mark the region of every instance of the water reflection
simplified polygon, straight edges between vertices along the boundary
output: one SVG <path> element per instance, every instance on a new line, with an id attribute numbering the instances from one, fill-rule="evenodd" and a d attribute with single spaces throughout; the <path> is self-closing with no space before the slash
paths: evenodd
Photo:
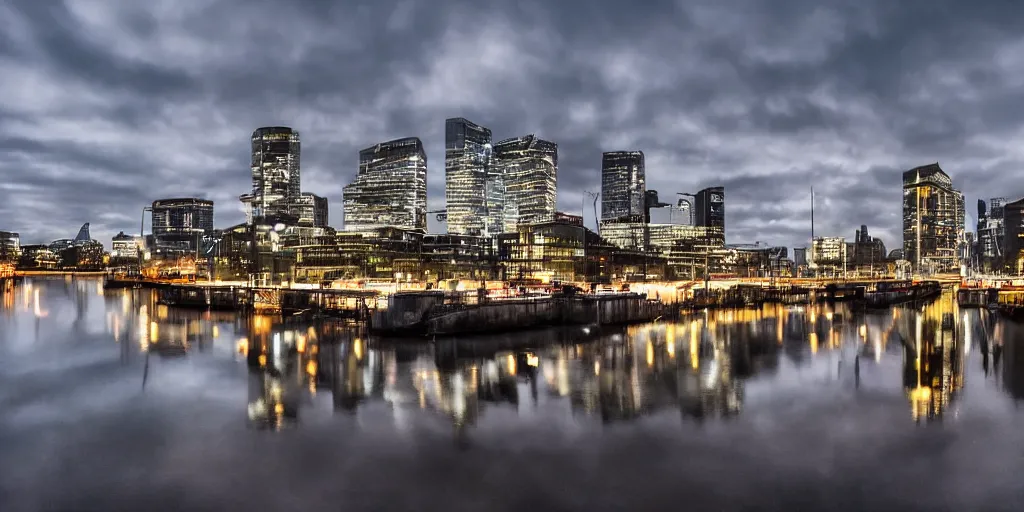
<path id="1" fill-rule="evenodd" d="M 458 434 L 472 428 L 488 410 L 502 408 L 523 416 L 545 401 L 559 402 L 579 420 L 612 425 L 671 410 L 684 421 L 729 420 L 745 409 L 751 384 L 772 390 L 829 386 L 901 395 L 913 421 L 927 422 L 943 418 L 956 405 L 964 389 L 970 353 L 975 352 L 977 377 L 1001 388 L 1014 399 L 1024 398 L 1024 348 L 1017 347 L 1017 325 L 1001 320 L 986 310 L 959 310 L 952 292 L 927 305 L 880 311 L 858 311 L 840 303 L 803 306 L 770 305 L 759 309 L 708 311 L 686 316 L 677 322 L 609 329 L 567 328 L 476 338 L 399 341 L 371 338 L 358 326 L 333 322 L 295 323 L 268 316 L 247 316 L 173 309 L 156 303 L 153 293 L 143 290 L 103 290 L 99 280 L 33 280 L 3 291 L 2 305 L 7 323 L 31 319 L 36 340 L 42 326 L 70 320 L 72 332 L 92 328 L 95 302 L 101 300 L 105 328 L 125 365 L 143 362 L 142 386 L 150 375 L 149 355 L 166 361 L 230 355 L 249 371 L 248 416 L 255 427 L 278 429 L 300 423 L 304 409 L 327 400 L 337 413 L 357 414 L 365 404 L 384 403 L 396 411 L 421 409 L 450 423 Z"/>

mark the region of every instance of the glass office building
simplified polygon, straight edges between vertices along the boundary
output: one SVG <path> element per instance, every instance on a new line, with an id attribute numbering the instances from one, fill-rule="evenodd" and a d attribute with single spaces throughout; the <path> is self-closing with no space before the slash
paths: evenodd
<path id="1" fill-rule="evenodd" d="M 358 174 L 353 182 L 344 188 L 344 230 L 349 231 L 364 231 L 387 227 L 426 230 L 427 190 L 427 157 L 420 138 L 410 137 L 381 143 L 360 151 Z"/>

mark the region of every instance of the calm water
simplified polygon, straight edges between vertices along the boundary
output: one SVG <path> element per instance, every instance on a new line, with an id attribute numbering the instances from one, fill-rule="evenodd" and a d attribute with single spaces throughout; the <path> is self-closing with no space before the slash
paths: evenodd
<path id="1" fill-rule="evenodd" d="M 579 327 L 483 338 L 396 343 L 370 338 L 352 326 L 286 324 L 270 319 L 175 310 L 156 305 L 149 291 L 103 291 L 100 280 L 29 280 L 0 302 L 0 510 L 678 510 L 1021 510 L 1024 488 L 1020 475 L 1024 460 L 1024 346 L 1019 327 L 978 310 L 958 310 L 949 295 L 924 308 L 857 314 L 838 308 L 771 307 L 700 314 L 677 322 L 589 332 Z"/>

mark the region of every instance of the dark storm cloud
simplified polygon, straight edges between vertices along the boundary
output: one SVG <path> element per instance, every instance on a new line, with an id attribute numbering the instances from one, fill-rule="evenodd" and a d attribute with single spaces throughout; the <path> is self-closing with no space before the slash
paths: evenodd
<path id="1" fill-rule="evenodd" d="M 106 240 L 119 230 L 133 230 L 142 207 L 158 197 L 198 194 L 216 200 L 218 225 L 229 225 L 243 218 L 237 196 L 248 189 L 248 135 L 258 126 L 284 124 L 300 129 L 303 139 L 303 188 L 330 198 L 332 224 L 341 224 L 341 189 L 355 173 L 358 150 L 384 140 L 418 135 L 428 147 L 430 207 L 443 208 L 443 120 L 461 115 L 491 128 L 496 139 L 533 133 L 559 144 L 559 207 L 570 212 L 583 208 L 583 190 L 599 190 L 601 151 L 639 148 L 647 154 L 648 185 L 666 198 L 715 184 L 726 185 L 728 241 L 804 245 L 809 233 L 809 187 L 817 191 L 816 233 L 849 237 L 863 223 L 892 249 L 900 243 L 899 171 L 938 160 L 973 204 L 977 197 L 1024 195 L 1024 156 L 1015 143 L 1024 109 L 1018 97 L 1024 74 L 1019 58 L 1024 7 L 1015 2 L 756 1 L 542 2 L 313 1 L 292 3 L 197 0 L 190 2 L 42 2 L 23 0 L 0 7 L 0 176 L 0 229 L 20 230 L 28 242 L 71 236 L 81 222 L 93 221 L 93 234 Z"/>

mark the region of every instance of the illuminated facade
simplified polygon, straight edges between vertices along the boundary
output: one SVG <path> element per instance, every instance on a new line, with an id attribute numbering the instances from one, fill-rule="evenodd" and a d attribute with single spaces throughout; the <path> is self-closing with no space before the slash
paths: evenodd
<path id="1" fill-rule="evenodd" d="M 646 189 L 645 170 L 645 160 L 643 151 L 603 152 L 602 159 L 601 220 L 608 220 L 619 219 L 625 217 L 643 216 L 645 212 Z"/>
<path id="2" fill-rule="evenodd" d="M 112 243 L 111 258 L 116 259 L 138 258 L 140 250 L 142 246 L 142 241 L 140 237 L 129 235 L 122 231 L 112 238 Z"/>
<path id="3" fill-rule="evenodd" d="M 497 178 L 490 169 L 492 156 L 491 131 L 463 118 L 446 119 L 445 140 L 446 205 L 448 232 L 454 234 L 481 236 L 486 233 L 488 216 L 487 189 L 488 175 L 493 180 Z M 500 184 L 492 181 L 492 191 L 496 198 L 500 197 Z M 505 206 L 496 204 L 495 209 L 501 212 Z"/>
<path id="4" fill-rule="evenodd" d="M 903 251 L 905 259 L 909 260 L 916 271 L 931 270 L 939 272 L 958 270 L 960 265 L 958 246 L 963 239 L 964 221 L 963 195 L 953 188 L 951 178 L 936 163 L 911 169 L 903 173 Z"/>
<path id="5" fill-rule="evenodd" d="M 315 227 L 323 228 L 328 226 L 328 199 L 309 192 L 304 192 L 292 199 L 290 206 L 291 215 L 298 226 Z"/>
<path id="6" fill-rule="evenodd" d="M 490 235 L 513 230 L 516 225 L 550 221 L 554 218 L 556 209 L 557 155 L 557 144 L 540 139 L 533 135 L 526 136 L 504 140 L 495 144 L 493 165 L 504 182 L 504 213 L 494 217 L 510 220 L 510 225 L 506 225 L 497 230 L 489 229 Z"/>
<path id="7" fill-rule="evenodd" d="M 20 236 L 19 233 L 4 231 L 0 231 L 0 262 L 16 262 L 20 258 L 21 252 Z"/>
<path id="8" fill-rule="evenodd" d="M 300 194 L 300 143 L 299 132 L 287 127 L 263 127 L 254 131 L 251 137 L 251 158 L 252 192 L 240 198 L 250 207 L 250 220 L 255 219 L 268 218 L 272 220 L 287 217 L 289 202 Z"/>
<path id="9" fill-rule="evenodd" d="M 420 139 L 413 136 L 381 143 L 359 152 L 359 170 L 355 181 L 344 188 L 344 231 L 363 231 L 386 227 L 405 229 L 426 230 L 427 188 L 427 157 Z"/>
<path id="10" fill-rule="evenodd" d="M 154 201 L 152 205 L 152 231 L 154 242 L 154 249 L 159 253 L 192 252 L 197 251 L 203 236 L 212 232 L 214 224 L 214 201 L 196 198 L 173 198 Z"/>
<path id="11" fill-rule="evenodd" d="M 846 269 L 847 255 L 847 244 L 845 238 L 841 237 L 817 237 L 812 240 L 811 253 L 811 267 L 816 270 L 818 275 L 837 275 Z"/>

